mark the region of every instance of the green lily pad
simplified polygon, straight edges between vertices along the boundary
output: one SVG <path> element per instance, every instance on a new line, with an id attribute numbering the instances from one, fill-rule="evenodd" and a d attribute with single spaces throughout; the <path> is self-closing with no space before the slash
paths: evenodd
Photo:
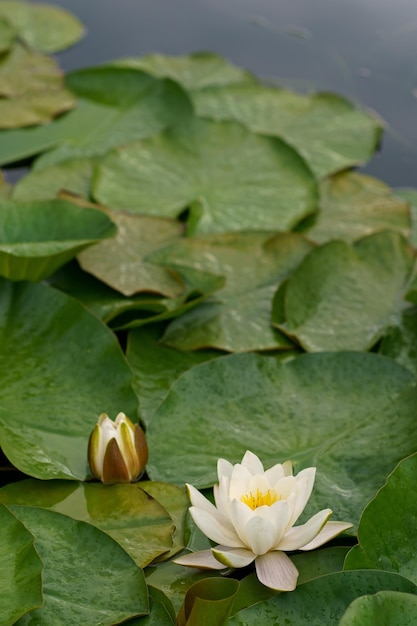
<path id="1" fill-rule="evenodd" d="M 32 535 L 18 519 L 11 513 L 7 507 L 0 505 L 0 532 L 1 536 L 0 559 L 0 623 L 4 626 L 12 626 L 21 616 L 37 607 L 41 606 L 43 601 L 41 571 L 42 573 L 42 563 L 35 549 Z"/>
<path id="2" fill-rule="evenodd" d="M 126 356 L 134 374 L 133 386 L 139 399 L 141 419 L 148 425 L 157 408 L 165 398 L 173 382 L 183 373 L 195 365 L 217 357 L 221 353 L 211 350 L 191 352 L 181 352 L 163 345 L 159 341 L 161 334 L 160 326 L 153 325 L 129 331 Z"/>
<path id="3" fill-rule="evenodd" d="M 187 96 L 180 86 L 169 80 L 158 80 L 142 72 L 126 68 L 104 67 L 106 66 L 69 73 L 66 78 L 67 85 L 77 98 L 77 105 L 74 110 L 51 123 L 38 128 L 10 131 L 0 136 L 0 164 L 13 162 L 49 150 L 49 152 L 38 159 L 34 168 L 38 169 L 70 160 L 100 156 L 120 145 L 155 134 L 169 126 L 179 117 L 190 111 L 191 104 Z"/>
<path id="4" fill-rule="evenodd" d="M 0 202 L 0 275 L 13 280 L 40 280 L 48 276 L 83 249 L 106 238 L 114 236 L 116 229 L 115 225 L 103 211 L 78 206 L 72 203 L 60 200 L 54 200 L 43 202 L 20 202 L 7 199 Z"/>
<path id="5" fill-rule="evenodd" d="M 49 509 L 89 523 L 111 536 L 131 557 L 139 567 L 144 567 L 163 554 L 171 550 L 173 543 L 174 522 L 165 509 L 156 499 L 148 497 L 140 487 L 141 483 L 135 484 L 121 484 L 105 486 L 100 483 L 76 483 L 68 481 L 42 481 L 30 479 L 7 485 L 0 490 L 0 502 L 8 505 L 26 505 Z"/>
<path id="6" fill-rule="evenodd" d="M 62 74 L 54 60 L 39 53 L 31 52 L 20 44 L 16 44 L 0 61 L 0 128 L 7 129 L 38 124 L 48 121 L 58 114 L 74 107 L 75 97 L 64 87 Z"/>
<path id="7" fill-rule="evenodd" d="M 354 547 L 346 557 L 345 569 L 371 568 L 397 572 L 417 583 L 417 539 L 413 524 L 406 521 L 417 518 L 417 504 L 415 498 L 409 498 L 414 489 L 417 466 L 417 453 L 398 464 L 376 496 L 366 507 L 361 517 L 358 530 L 359 545 Z"/>
<path id="8" fill-rule="evenodd" d="M 0 17 L 4 18 L 12 24 L 22 39 L 31 46 L 44 52 L 51 53 L 57 52 L 74 44 L 81 38 L 84 32 L 84 27 L 74 15 L 59 7 L 43 4 L 34 4 L 30 2 L 23 2 L 16 0 L 11 1 L 1 0 L 0 5 Z"/>
<path id="9" fill-rule="evenodd" d="M 389 591 L 381 591 L 375 594 L 362 596 L 355 599 L 349 606 L 339 622 L 339 626 L 373 626 L 376 624 L 384 624 L 384 626 L 414 626 L 417 622 L 417 596 L 410 593 Z"/>
<path id="10" fill-rule="evenodd" d="M 248 84 L 244 85 L 229 85 L 204 89 L 192 93 L 197 115 L 217 120 L 237 120 L 255 132 L 282 138 L 302 155 L 318 178 L 322 178 L 330 174 L 367 161 L 372 156 L 378 145 L 381 135 L 381 123 L 376 117 L 354 107 L 351 102 L 335 94 L 327 93 L 319 93 L 308 96 L 300 95 L 287 90 L 263 86 L 259 84 Z"/>
<path id="11" fill-rule="evenodd" d="M 283 623 L 287 626 L 334 626 L 343 615 L 345 611 L 354 599 L 365 594 L 373 594 L 383 590 L 393 590 L 413 594 L 417 593 L 417 588 L 411 582 L 396 574 L 386 572 L 364 571 L 356 572 L 340 572 L 327 575 L 298 586 L 296 590 L 290 593 L 282 593 L 239 612 L 228 620 L 227 626 L 253 626 L 261 624 Z"/>
<path id="12" fill-rule="evenodd" d="M 141 213 L 175 218 L 190 207 L 189 230 L 192 234 L 253 229 L 288 230 L 315 210 L 316 190 L 314 179 L 300 158 L 289 146 L 277 139 L 258 136 L 232 122 L 217 123 L 189 117 L 161 135 L 122 147 L 102 160 L 97 170 L 93 192 L 97 201 L 111 207 Z"/>
<path id="13" fill-rule="evenodd" d="M 201 89 L 208 86 L 227 85 L 231 84 L 253 82 L 254 78 L 250 73 L 229 63 L 222 56 L 209 52 L 198 52 L 183 56 L 168 56 L 160 54 L 152 54 L 134 58 L 126 58 L 115 61 L 114 65 L 139 69 L 151 74 L 159 78 L 169 78 L 179 83 L 187 90 Z"/>
<path id="14" fill-rule="evenodd" d="M 340 239 L 349 243 L 360 238 L 382 230 L 390 230 L 399 232 L 405 236 L 409 236 L 411 226 L 409 204 L 405 201 L 395 197 L 388 186 L 374 178 L 349 171 L 321 181 L 320 190 L 320 209 L 313 219 L 313 225 L 305 230 L 308 238 L 318 243 L 323 243 L 332 239 Z"/>
<path id="15" fill-rule="evenodd" d="M 404 311 L 398 325 L 389 328 L 382 340 L 379 347 L 379 352 L 393 359 L 417 375 L 417 309 L 414 307 Z"/>
<path id="16" fill-rule="evenodd" d="M 9 21 L 0 16 L 0 54 L 3 54 L 11 49 L 16 39 L 17 35 L 17 31 Z"/>
<path id="17" fill-rule="evenodd" d="M 185 239 L 152 255 L 151 260 L 173 267 L 178 263 L 205 270 L 225 277 L 225 286 L 215 294 L 213 302 L 208 301 L 172 322 L 161 340 L 166 345 L 181 350 L 193 350 L 210 347 L 235 352 L 257 350 L 289 349 L 294 346 L 286 337 L 271 327 L 271 302 L 278 284 L 285 279 L 311 249 L 311 244 L 297 234 L 253 233 L 224 234 Z"/>
<path id="18" fill-rule="evenodd" d="M 284 299 L 285 323 L 273 316 L 273 321 L 279 329 L 286 333 L 308 351 L 333 350 L 366 350 L 373 346 L 391 324 L 395 324 L 401 313 L 404 297 L 414 262 L 414 253 L 400 234 L 386 231 L 363 238 L 351 246 L 341 241 L 331 241 L 312 251 L 301 263 L 287 283 Z"/>
<path id="19" fill-rule="evenodd" d="M 90 474 L 87 465 L 87 441 L 99 414 L 105 412 L 113 418 L 122 410 L 134 421 L 137 416 L 137 400 L 131 386 L 132 375 L 113 333 L 76 301 L 60 292 L 42 284 L 11 283 L 3 279 L 0 283 L 0 372 L 3 383 L 0 395 L 0 441 L 3 452 L 14 465 L 27 474 L 44 479 L 58 478 L 83 480 Z"/>
<path id="20" fill-rule="evenodd" d="M 74 159 L 37 170 L 31 170 L 16 183 L 12 191 L 12 197 L 16 200 L 29 201 L 54 199 L 64 190 L 81 196 L 88 199 L 90 194 L 90 189 L 94 166 L 94 160 L 90 159 Z"/>
<path id="21" fill-rule="evenodd" d="M 175 611 L 171 602 L 167 596 L 160 590 L 152 586 L 148 586 L 150 610 L 149 615 L 133 619 L 125 622 L 125 626 L 175 626 Z"/>
<path id="22" fill-rule="evenodd" d="M 183 603 L 177 617 L 177 626 L 200 626 L 203 624 L 225 624 L 227 619 L 231 612 L 239 587 L 239 582 L 236 580 L 219 577 L 214 578 L 208 578 L 198 581 L 188 589 Z"/>
<path id="23" fill-rule="evenodd" d="M 145 257 L 153 251 L 170 244 L 181 236 L 183 228 L 181 224 L 173 220 L 146 216 L 134 215 L 108 210 L 107 214 L 117 226 L 117 236 L 110 241 L 102 242 L 89 250 L 84 251 L 77 257 L 82 269 L 92 274 L 109 286 L 127 296 L 140 292 L 156 293 L 171 298 L 178 297 L 184 290 L 184 284 L 171 272 L 164 268 L 147 261 Z"/>
<path id="24" fill-rule="evenodd" d="M 291 458 L 297 472 L 303 467 L 316 466 L 318 474 L 308 509 L 310 514 L 329 506 L 334 512 L 334 519 L 356 523 L 364 507 L 375 494 L 397 462 L 416 449 L 415 408 L 417 394 L 413 374 L 389 359 L 376 354 L 355 352 L 349 353 L 329 353 L 305 354 L 283 364 L 272 356 L 249 354 L 224 356 L 196 366 L 181 375 L 151 419 L 147 432 L 150 457 L 147 469 L 151 479 L 205 487 L 217 481 L 216 468 L 218 457 L 238 463 L 246 450 L 250 449 L 260 457 L 266 468 Z M 180 449 L 182 463 L 177 462 Z"/>
<path id="25" fill-rule="evenodd" d="M 3 176 L 2 172 L 0 170 L 0 201 L 4 199 L 9 197 L 12 188 L 10 184 L 8 183 L 7 182 Z"/>
<path id="26" fill-rule="evenodd" d="M 44 565 L 43 574 L 43 592 L 44 602 L 42 607 L 35 609 L 19 620 L 19 626 L 26 626 L 30 624 L 78 626 L 83 623 L 92 626 L 110 626 L 135 616 L 149 613 L 147 591 L 143 573 L 121 547 L 109 536 L 93 526 L 53 511 L 27 506 L 10 506 L 11 510 L 33 535 L 35 546 Z"/>
<path id="27" fill-rule="evenodd" d="M 413 246 L 417 249 L 417 190 L 404 188 L 405 189 L 396 189 L 395 192 L 396 196 L 404 200 L 410 204 L 411 217 L 412 231 L 411 229 L 410 241 Z"/>

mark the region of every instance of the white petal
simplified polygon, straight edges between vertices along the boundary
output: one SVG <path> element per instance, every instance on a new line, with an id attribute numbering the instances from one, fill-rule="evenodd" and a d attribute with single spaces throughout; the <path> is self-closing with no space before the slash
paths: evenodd
<path id="1" fill-rule="evenodd" d="M 247 542 L 246 546 L 257 555 L 262 555 L 274 548 L 276 544 L 275 538 L 276 532 L 275 525 L 269 520 L 256 515 L 250 519 L 246 525 Z"/>
<path id="2" fill-rule="evenodd" d="M 292 526 L 295 523 L 303 511 L 311 495 L 315 479 L 316 467 L 308 468 L 301 471 L 295 478 L 297 485 L 296 489 L 297 495 L 297 500 L 291 521 Z"/>
<path id="3" fill-rule="evenodd" d="M 266 586 L 279 591 L 293 591 L 296 587 L 298 576 L 298 571 L 292 562 L 286 554 L 280 551 L 275 551 L 256 557 L 255 564 L 257 576 L 260 582 Z"/>
<path id="4" fill-rule="evenodd" d="M 297 486 L 295 477 L 291 476 L 284 476 L 273 485 L 274 490 L 279 494 L 282 498 L 287 499 L 291 494 L 296 492 L 296 486 Z"/>
<path id="5" fill-rule="evenodd" d="M 257 494 L 258 489 L 261 494 L 267 492 L 271 488 L 268 482 L 265 478 L 263 474 L 261 475 L 257 474 L 250 479 L 248 484 L 246 493 L 242 493 L 242 495 L 246 495 L 250 493 Z"/>
<path id="6" fill-rule="evenodd" d="M 207 537 L 217 543 L 231 547 L 244 547 L 233 528 L 229 528 L 221 523 L 214 517 L 206 511 L 196 507 L 190 507 L 189 511 L 195 523 Z"/>
<path id="7" fill-rule="evenodd" d="M 217 471 L 219 482 L 223 476 L 230 478 L 230 477 L 232 473 L 233 467 L 232 463 L 224 459 L 220 458 L 217 463 Z"/>
<path id="8" fill-rule="evenodd" d="M 322 545 L 335 537 L 344 531 L 352 527 L 354 524 L 338 521 L 331 522 L 327 522 L 321 530 L 312 541 L 311 541 L 298 549 L 305 551 L 314 549 Z"/>
<path id="9" fill-rule="evenodd" d="M 219 523 L 231 528 L 230 523 L 228 524 L 227 520 L 215 506 L 202 494 L 190 484 L 185 484 L 188 492 L 189 498 L 193 507 L 200 509 L 204 511 L 209 514 L 216 519 Z"/>
<path id="10" fill-rule="evenodd" d="M 236 464 L 233 469 L 232 475 L 230 479 L 229 490 L 229 499 L 239 498 L 247 492 L 248 485 L 250 480 L 252 476 L 248 469 L 239 464 Z"/>
<path id="11" fill-rule="evenodd" d="M 214 497 L 217 509 L 221 514 L 227 518 L 230 518 L 230 501 L 229 494 L 230 480 L 227 476 L 222 476 L 218 485 L 214 485 L 213 489 Z"/>
<path id="12" fill-rule="evenodd" d="M 289 476 L 292 475 L 292 465 L 291 461 L 287 461 L 283 464 L 277 464 L 265 471 L 265 477 L 269 484 L 273 487 L 279 480 L 285 476 Z"/>
<path id="13" fill-rule="evenodd" d="M 258 457 L 255 454 L 248 450 L 243 457 L 241 463 L 244 467 L 248 469 L 252 475 L 260 474 L 264 474 L 264 468 L 262 463 Z"/>
<path id="14" fill-rule="evenodd" d="M 255 560 L 255 554 L 248 550 L 243 548 L 239 549 L 230 549 L 224 546 L 217 546 L 216 548 L 212 548 L 212 552 L 216 559 L 221 562 L 224 566 L 234 568 L 246 567 Z"/>
<path id="15" fill-rule="evenodd" d="M 290 529 L 285 535 L 277 547 L 281 550 L 285 551 L 298 550 L 301 546 L 305 546 L 315 538 L 321 530 L 328 518 L 332 514 L 332 509 L 326 509 L 317 513 L 304 524 Z"/>
<path id="16" fill-rule="evenodd" d="M 173 560 L 174 563 L 181 565 L 203 569 L 217 569 L 215 570 L 225 569 L 226 566 L 221 563 L 216 559 L 214 557 L 211 550 L 205 550 L 203 551 L 193 552 L 189 554 L 181 556 Z"/>

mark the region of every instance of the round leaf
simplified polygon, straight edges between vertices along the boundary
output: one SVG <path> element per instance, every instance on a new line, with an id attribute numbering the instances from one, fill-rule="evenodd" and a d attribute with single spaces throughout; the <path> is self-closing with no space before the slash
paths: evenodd
<path id="1" fill-rule="evenodd" d="M 398 591 L 381 591 L 375 594 L 362 596 L 354 600 L 348 608 L 339 623 L 339 626 L 373 626 L 376 624 L 384 624 L 384 626 L 414 626 L 417 622 L 417 596 L 412 594 Z"/>

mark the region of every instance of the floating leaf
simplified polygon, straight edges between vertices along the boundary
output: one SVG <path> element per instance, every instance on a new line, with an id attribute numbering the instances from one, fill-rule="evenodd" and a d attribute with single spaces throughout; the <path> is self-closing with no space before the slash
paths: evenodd
<path id="1" fill-rule="evenodd" d="M 375 594 L 362 596 L 355 599 L 349 606 L 339 622 L 339 626 L 373 626 L 378 623 L 387 626 L 414 626 L 417 622 L 417 596 L 410 593 L 406 593 L 398 591 L 381 591 Z"/>
<path id="2" fill-rule="evenodd" d="M 395 189 L 395 195 L 404 200 L 410 204 L 411 218 L 412 228 L 410 237 L 410 241 L 415 248 L 417 248 L 417 189 L 405 189 Z"/>
<path id="3" fill-rule="evenodd" d="M 365 563 L 367 568 L 398 572 L 417 584 L 417 540 L 415 530 L 412 523 L 405 523 L 405 520 L 411 520 L 417 518 L 417 501 L 409 496 L 414 489 L 417 466 L 417 453 L 398 464 L 376 496 L 366 507 L 361 517 L 358 532 L 359 546 L 354 547 L 346 557 L 345 568 L 352 569 L 363 568 Z"/>
<path id="4" fill-rule="evenodd" d="M 383 338 L 379 347 L 379 352 L 393 359 L 417 375 L 417 310 L 415 307 L 404 311 L 398 325 L 389 328 L 387 332 Z"/>
<path id="5" fill-rule="evenodd" d="M 141 420 L 148 424 L 154 412 L 166 396 L 173 382 L 183 373 L 195 365 L 217 357 L 221 353 L 211 350 L 195 352 L 181 352 L 160 344 L 159 340 L 161 332 L 157 325 L 129 331 L 126 356 L 134 374 L 133 386 L 139 399 Z"/>
<path id="6" fill-rule="evenodd" d="M 53 53 L 64 49 L 76 43 L 83 36 L 84 28 L 80 21 L 72 14 L 59 7 L 42 4 L 34 4 L 30 2 L 23 2 L 16 0 L 11 1 L 1 0 L 0 5 L 0 16 L 8 20 L 19 33 L 19 37 L 35 48 L 44 52 Z"/>
<path id="7" fill-rule="evenodd" d="M 411 224 L 408 203 L 393 196 L 389 187 L 377 179 L 352 172 L 338 174 L 321 182 L 320 189 L 320 209 L 313 219 L 313 226 L 306 229 L 307 237 L 316 242 L 321 243 L 334 239 L 340 239 L 349 243 L 364 236 L 383 230 L 391 230 L 399 232 L 408 238 Z"/>
<path id="8" fill-rule="evenodd" d="M 288 281 L 284 298 L 285 324 L 280 323 L 280 319 L 272 318 L 278 327 L 308 351 L 333 350 L 366 350 L 373 346 L 390 325 L 395 323 L 401 312 L 402 302 L 414 262 L 414 255 L 404 239 L 397 233 L 386 231 L 363 238 L 351 246 L 341 241 L 331 241 L 314 250 L 304 259 Z"/>
<path id="9" fill-rule="evenodd" d="M 317 177 L 321 178 L 335 172 L 367 161 L 375 151 L 381 135 L 381 125 L 378 119 L 356 108 L 347 100 L 335 94 L 327 93 L 320 93 L 304 96 L 286 90 L 263 86 L 259 84 L 246 84 L 208 88 L 193 93 L 193 99 L 198 115 L 218 120 L 237 120 L 255 132 L 280 137 L 299 152 L 307 162 Z"/>
<path id="10" fill-rule="evenodd" d="M 86 247 L 103 239 L 114 236 L 116 227 L 107 215 L 100 210 L 79 207 L 72 203 L 60 200 L 54 200 L 43 202 L 19 202 L 7 199 L 0 202 L 0 275 L 13 280 L 40 280 L 48 276 Z"/>
<path id="11" fill-rule="evenodd" d="M 225 286 L 215 294 L 214 302 L 206 302 L 172 322 L 162 338 L 164 344 L 181 350 L 192 350 L 209 347 L 237 352 L 254 350 L 289 349 L 294 346 L 287 338 L 273 329 L 271 325 L 271 306 L 273 295 L 279 283 L 285 279 L 311 249 L 311 245 L 297 233 L 279 234 L 262 232 L 227 234 L 185 239 L 166 249 L 156 252 L 151 259 L 174 268 L 176 264 L 189 265 L 206 271 L 225 276 Z"/>
<path id="12" fill-rule="evenodd" d="M 10 50 L 17 36 L 17 31 L 9 21 L 1 17 L 1 8 L 0 11 L 0 54 L 4 54 Z"/>
<path id="13" fill-rule="evenodd" d="M 303 467 L 317 466 L 318 475 L 309 506 L 311 513 L 330 506 L 334 512 L 334 518 L 355 523 L 366 504 L 384 482 L 387 474 L 399 460 L 416 449 L 415 408 L 417 393 L 412 374 L 391 360 L 379 355 L 359 352 L 343 353 L 306 354 L 284 363 L 271 356 L 248 354 L 225 356 L 196 366 L 181 375 L 151 419 L 147 432 L 150 456 L 147 468 L 151 479 L 183 484 L 187 482 L 199 487 L 211 486 L 216 480 L 216 466 L 219 456 L 238 463 L 246 450 L 250 449 L 261 458 L 266 468 L 290 458 L 295 464 L 296 473 Z M 181 450 L 181 464 L 177 461 Z"/>
<path id="14" fill-rule="evenodd" d="M 42 284 L 16 283 L 0 280 L 0 373 L 3 383 L 0 395 L 0 441 L 3 452 L 15 466 L 28 474 L 42 479 L 61 478 L 85 479 L 89 474 L 87 463 L 87 441 L 99 414 L 105 412 L 113 417 L 122 410 L 134 421 L 137 415 L 137 401 L 131 386 L 132 375 L 113 333 L 76 301 L 57 291 Z"/>
<path id="15" fill-rule="evenodd" d="M 148 586 L 150 609 L 150 614 L 139 618 L 135 618 L 126 622 L 125 621 L 126 626 L 175 626 L 175 612 L 172 604 L 168 597 L 163 592 L 156 588 L 151 586 Z"/>
<path id="16" fill-rule="evenodd" d="M 261 624 L 283 623 L 287 626 L 334 626 L 342 616 L 347 608 L 354 599 L 365 594 L 373 594 L 382 590 L 392 590 L 415 594 L 417 589 L 411 582 L 396 574 L 386 572 L 364 571 L 356 572 L 340 572 L 327 575 L 298 586 L 296 590 L 290 593 L 282 593 L 239 612 L 228 620 L 227 626 L 253 626 Z"/>
<path id="17" fill-rule="evenodd" d="M 300 158 L 291 148 L 279 140 L 255 135 L 237 124 L 229 122 L 219 123 L 200 120 L 190 117 L 161 135 L 122 147 L 105 158 L 98 167 L 93 193 L 99 202 L 113 207 L 139 213 L 176 217 L 186 209 L 190 208 L 189 230 L 193 233 L 203 233 L 252 229 L 286 230 L 291 228 L 315 209 L 316 189 L 313 177 Z"/>
<path id="18" fill-rule="evenodd" d="M 152 54 L 134 58 L 126 58 L 115 61 L 114 65 L 139 69 L 149 73 L 159 78 L 169 78 L 179 83 L 187 90 L 199 89 L 210 86 L 221 85 L 226 85 L 238 83 L 254 82 L 252 75 L 245 71 L 229 63 L 222 56 L 209 52 L 197 52 L 184 56 L 169 56 L 158 54 Z"/>
<path id="19" fill-rule="evenodd" d="M 42 563 L 33 545 L 33 537 L 21 522 L 11 513 L 7 507 L 0 505 L 0 534 L 1 538 L 0 555 L 0 623 L 4 626 L 11 626 L 24 614 L 42 605 L 42 581 L 41 577 Z"/>
<path id="20" fill-rule="evenodd" d="M 235 598 L 239 588 L 239 583 L 237 580 L 218 577 L 214 578 L 209 578 L 196 582 L 193 586 L 189 588 L 185 597 L 184 602 L 177 616 L 177 626 L 208 626 L 215 624 L 220 626 L 224 625 L 232 609 Z"/>
<path id="21" fill-rule="evenodd" d="M 92 175 L 95 162 L 91 159 L 74 159 L 55 165 L 43 168 L 39 171 L 35 170 L 31 170 L 17 182 L 12 191 L 12 197 L 16 200 L 30 201 L 54 199 L 58 194 L 64 190 L 77 194 L 85 198 L 89 197 Z"/>
<path id="22" fill-rule="evenodd" d="M 92 626 L 111 626 L 132 617 L 148 613 L 148 597 L 143 572 L 117 543 L 106 534 L 91 525 L 52 511 L 28 506 L 10 506 L 13 513 L 33 535 L 36 549 L 44 565 L 43 574 L 43 588 L 44 602 L 43 606 L 30 612 L 19 621 L 19 626 L 26 626 L 30 624 L 78 626 L 83 623 Z"/>
<path id="23" fill-rule="evenodd" d="M 161 555 L 171 550 L 173 543 L 174 522 L 165 509 L 156 499 L 151 498 L 138 486 L 142 484 L 118 484 L 110 486 L 99 483 L 77 483 L 66 481 L 41 481 L 30 479 L 7 485 L 0 490 L 0 501 L 8 505 L 27 505 L 50 509 L 78 520 L 90 523 L 109 535 L 128 553 L 138 566 L 144 567 Z"/>

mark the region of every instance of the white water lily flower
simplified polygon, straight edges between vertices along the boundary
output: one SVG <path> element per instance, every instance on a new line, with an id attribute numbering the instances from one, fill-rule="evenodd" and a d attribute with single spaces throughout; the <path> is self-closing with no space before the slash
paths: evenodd
<path id="1" fill-rule="evenodd" d="M 305 523 L 298 526 L 294 525 L 303 511 L 311 494 L 315 478 L 316 467 L 301 470 L 296 476 L 292 476 L 292 464 L 289 460 L 283 464 L 278 464 L 265 471 L 259 457 L 247 450 L 240 464 L 233 465 L 224 459 L 218 461 L 218 485 L 214 486 L 215 506 L 191 485 L 186 485 L 192 505 L 189 510 L 195 523 L 208 538 L 219 544 L 212 549 L 188 554 L 175 560 L 179 564 L 198 568 L 217 569 L 245 567 L 254 561 L 258 578 L 265 586 L 282 591 L 292 591 L 297 586 L 298 570 L 285 552 L 296 550 L 313 550 L 353 526 L 349 523 L 327 521 L 333 511 L 326 509 L 318 512 Z"/>

